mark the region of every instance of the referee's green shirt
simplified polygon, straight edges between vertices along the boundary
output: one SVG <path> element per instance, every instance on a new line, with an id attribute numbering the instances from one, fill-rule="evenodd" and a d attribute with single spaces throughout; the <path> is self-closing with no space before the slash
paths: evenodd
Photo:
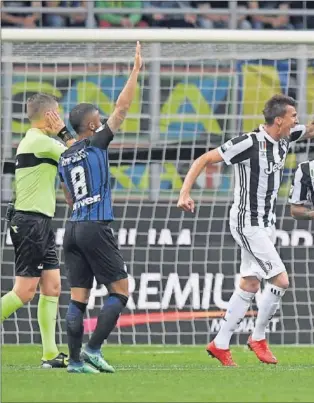
<path id="1" fill-rule="evenodd" d="M 66 149 L 64 145 L 44 134 L 40 129 L 33 128 L 28 130 L 25 136 L 20 143 L 17 150 L 15 165 L 16 193 L 15 209 L 30 212 L 40 213 L 53 218 L 55 211 L 56 198 L 55 191 L 55 182 L 58 162 L 61 155 Z"/>

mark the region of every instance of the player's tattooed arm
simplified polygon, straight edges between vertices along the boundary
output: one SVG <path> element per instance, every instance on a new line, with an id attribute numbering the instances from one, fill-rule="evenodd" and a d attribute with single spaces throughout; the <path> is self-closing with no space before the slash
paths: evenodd
<path id="1" fill-rule="evenodd" d="M 128 106 L 122 107 L 120 107 L 117 105 L 114 111 L 109 117 L 107 123 L 108 126 L 113 134 L 118 131 L 126 117 L 129 108 Z"/>
<path id="2" fill-rule="evenodd" d="M 314 218 L 314 210 L 308 208 L 303 205 L 293 204 L 292 204 L 290 208 L 290 212 L 292 217 L 296 220 L 313 220 Z"/>
<path id="3" fill-rule="evenodd" d="M 121 126 L 126 117 L 128 111 L 132 103 L 136 93 L 138 77 L 142 65 L 141 46 L 139 42 L 137 42 L 133 69 L 125 86 L 119 96 L 117 100 L 115 109 L 108 119 L 107 124 L 111 131 L 115 133 Z"/>
<path id="4" fill-rule="evenodd" d="M 190 196 L 191 189 L 197 178 L 207 165 L 215 164 L 216 163 L 224 161 L 217 148 L 204 154 L 200 157 L 195 160 L 192 165 L 184 181 L 180 194 L 179 200 L 176 207 L 183 209 L 185 211 L 189 211 L 194 212 L 195 204 L 193 200 Z"/>

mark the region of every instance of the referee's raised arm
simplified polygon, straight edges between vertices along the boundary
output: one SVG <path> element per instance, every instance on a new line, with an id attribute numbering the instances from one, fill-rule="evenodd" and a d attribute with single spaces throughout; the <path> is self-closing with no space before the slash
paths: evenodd
<path id="1" fill-rule="evenodd" d="M 56 202 L 55 191 L 55 182 L 59 158 L 66 149 L 65 145 L 49 136 L 58 136 L 69 147 L 75 140 L 67 129 L 58 112 L 59 106 L 54 96 L 42 93 L 36 93 L 27 100 L 27 113 L 31 126 L 18 146 L 15 163 L 15 176 L 16 198 L 14 205 L 14 211 L 10 219 L 10 232 L 15 252 L 15 283 L 12 291 L 3 296 L 1 300 L 1 323 L 22 306 L 33 299 L 38 285 L 40 283 L 40 296 L 38 308 L 38 319 L 43 347 L 42 367 L 48 368 L 61 368 L 67 366 L 67 358 L 65 354 L 59 352 L 55 342 L 55 330 L 58 302 L 61 286 L 59 264 L 51 221 L 54 215 Z"/>

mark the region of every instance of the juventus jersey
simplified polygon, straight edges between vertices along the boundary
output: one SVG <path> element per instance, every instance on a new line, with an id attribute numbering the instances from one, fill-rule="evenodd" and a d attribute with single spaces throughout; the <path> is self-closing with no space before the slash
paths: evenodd
<path id="1" fill-rule="evenodd" d="M 281 182 L 285 163 L 289 148 L 289 144 L 302 138 L 306 131 L 305 125 L 298 125 L 290 131 L 290 136 L 277 141 L 267 134 L 262 124 L 258 129 L 250 133 L 245 134 L 230 140 L 217 149 L 226 163 L 235 165 L 234 201 L 230 213 L 230 224 L 236 227 L 241 228 L 248 226 L 268 227 L 274 225 L 276 221 L 276 217 L 275 213 L 277 197 Z"/>
<path id="2" fill-rule="evenodd" d="M 289 196 L 289 203 L 294 204 L 306 204 L 310 203 L 314 207 L 314 160 L 299 164 L 294 176 Z"/>

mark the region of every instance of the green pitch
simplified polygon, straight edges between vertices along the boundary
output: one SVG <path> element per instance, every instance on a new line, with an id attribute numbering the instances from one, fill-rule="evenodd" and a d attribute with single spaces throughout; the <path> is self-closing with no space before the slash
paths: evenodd
<path id="1" fill-rule="evenodd" d="M 206 402 L 314 402 L 314 347 L 278 347 L 272 349 L 281 363 L 276 366 L 266 366 L 258 362 L 253 353 L 244 348 L 233 348 L 234 357 L 240 368 L 222 368 L 216 360 L 209 358 L 202 347 L 150 346 L 109 346 L 104 349 L 105 357 L 118 371 L 114 374 L 98 374 L 94 375 L 76 374 L 67 374 L 65 370 L 45 370 L 39 368 L 40 346 L 2 346 L 2 402 Z"/>

